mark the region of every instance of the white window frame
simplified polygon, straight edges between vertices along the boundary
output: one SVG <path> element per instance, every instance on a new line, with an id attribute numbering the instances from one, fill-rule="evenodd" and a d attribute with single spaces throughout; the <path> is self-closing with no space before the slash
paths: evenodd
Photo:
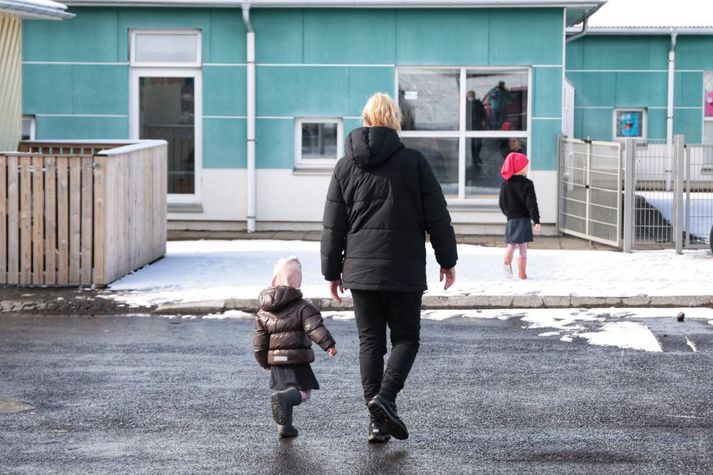
<path id="1" fill-rule="evenodd" d="M 194 29 L 183 30 L 143 29 L 130 29 L 130 66 L 135 67 L 166 67 L 170 68 L 187 67 L 200 67 L 202 64 L 202 31 Z M 197 49 L 195 62 L 164 62 L 160 61 L 146 62 L 141 62 L 136 60 L 136 36 L 140 34 L 173 36 L 177 35 L 196 36 L 197 40 L 196 45 Z"/>
<path id="2" fill-rule="evenodd" d="M 203 101 L 202 70 L 194 68 L 177 68 L 173 69 L 163 68 L 139 68 L 135 67 L 130 69 L 129 98 L 129 127 L 130 139 L 138 140 L 140 135 L 139 126 L 139 79 L 143 77 L 192 77 L 194 81 L 194 132 L 195 136 L 194 151 L 194 194 L 167 193 L 167 204 L 200 204 L 202 195 L 203 123 Z"/>
<path id="3" fill-rule="evenodd" d="M 447 197 L 448 204 L 469 206 L 478 205 L 497 205 L 499 197 L 492 195 L 486 195 L 466 197 L 466 138 L 507 138 L 514 137 L 526 139 L 528 148 L 531 147 L 532 118 L 533 114 L 532 103 L 533 94 L 532 87 L 532 67 L 526 66 L 449 66 L 405 65 L 396 67 L 394 97 L 398 98 L 399 84 L 399 77 L 402 72 L 413 70 L 459 70 L 460 76 L 459 101 L 459 129 L 448 131 L 401 131 L 400 136 L 406 138 L 411 137 L 458 138 L 459 161 L 458 194 L 457 198 Z M 467 91 L 466 79 L 468 73 L 482 73 L 490 73 L 526 72 L 528 76 L 527 121 L 527 131 L 495 131 L 491 130 L 481 131 L 466 131 L 467 123 L 466 99 Z"/>
<path id="4" fill-rule="evenodd" d="M 340 117 L 300 117 L 295 119 L 295 169 L 326 169 L 333 168 L 341 155 L 344 147 L 344 140 L 343 119 Z M 302 124 L 337 124 L 337 152 L 335 158 L 311 159 L 302 158 Z"/>
<path id="5" fill-rule="evenodd" d="M 32 141 L 36 140 L 36 117 L 33 115 L 24 115 L 23 114 L 22 119 L 23 124 L 27 119 L 30 123 L 30 135 L 28 140 Z M 24 129 L 24 123 L 22 129 L 23 131 Z"/>
<path id="6" fill-rule="evenodd" d="M 614 141 L 621 141 L 630 138 L 641 141 L 648 141 L 648 109 L 644 107 L 618 107 L 613 109 L 612 122 L 612 136 Z M 617 136 L 617 112 L 642 112 L 642 137 L 635 137 Z"/>

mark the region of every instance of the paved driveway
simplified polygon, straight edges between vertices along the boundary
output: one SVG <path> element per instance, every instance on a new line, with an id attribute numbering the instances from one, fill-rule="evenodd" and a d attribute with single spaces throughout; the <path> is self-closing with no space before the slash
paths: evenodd
<path id="1" fill-rule="evenodd" d="M 423 322 L 422 347 L 411 377 L 398 403 L 412 438 L 374 447 L 366 443 L 367 414 L 360 395 L 356 333 L 353 321 L 327 321 L 338 342 L 339 354 L 333 361 L 320 354 L 314 368 L 323 388 L 308 403 L 296 409 L 296 425 L 302 433 L 295 441 L 277 440 L 268 405 L 268 374 L 253 363 L 250 342 L 253 322 L 117 317 L 33 317 L 0 315 L 0 398 L 22 400 L 35 406 L 26 412 L 0 414 L 0 473 L 410 473 L 710 473 L 713 462 L 713 336 L 713 328 L 702 321 L 686 322 L 688 333 L 697 343 L 697 353 L 686 347 L 660 320 L 651 326 L 658 339 L 671 338 L 660 353 L 591 346 L 579 338 L 570 343 L 537 335 L 542 330 L 524 329 L 520 319 L 500 320 L 457 319 Z"/>

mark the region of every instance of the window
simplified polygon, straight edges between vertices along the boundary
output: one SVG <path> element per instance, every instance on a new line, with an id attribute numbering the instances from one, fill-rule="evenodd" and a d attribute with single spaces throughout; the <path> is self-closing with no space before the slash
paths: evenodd
<path id="1" fill-rule="evenodd" d="M 528 131 L 529 69 L 500 70 L 467 68 L 398 68 L 398 95 L 402 118 L 402 138 L 405 144 L 420 151 L 429 162 L 447 197 L 451 200 L 491 198 L 498 193 L 501 182 L 500 169 L 505 156 L 512 151 L 527 153 Z"/>
<path id="2" fill-rule="evenodd" d="M 333 118 L 324 119 L 306 118 L 301 118 L 296 121 L 295 139 L 296 149 L 295 168 L 327 168 L 333 166 L 342 153 L 343 145 L 343 125 L 341 119 Z"/>
<path id="3" fill-rule="evenodd" d="M 647 137 L 646 109 L 642 108 L 629 108 L 625 109 L 614 109 L 614 129 L 613 134 L 615 139 L 635 138 L 646 139 Z"/>
<path id="4" fill-rule="evenodd" d="M 168 66 L 199 67 L 201 63 L 201 36 L 200 31 L 194 30 L 175 31 L 167 30 L 131 30 L 131 52 L 130 61 L 132 66 Z"/>
<path id="5" fill-rule="evenodd" d="M 35 116 L 23 116 L 22 121 L 22 141 L 29 140 L 35 140 Z"/>

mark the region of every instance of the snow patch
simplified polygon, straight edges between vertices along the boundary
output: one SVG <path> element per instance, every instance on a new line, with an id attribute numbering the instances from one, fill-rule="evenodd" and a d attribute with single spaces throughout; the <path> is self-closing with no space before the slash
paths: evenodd
<path id="1" fill-rule="evenodd" d="M 662 348 L 658 341 L 651 331 L 643 324 L 636 322 L 608 322 L 603 325 L 601 331 L 595 332 L 580 333 L 577 336 L 588 340 L 590 344 L 601 346 L 612 346 L 652 352 L 663 352 Z"/>
<path id="2" fill-rule="evenodd" d="M 213 320 L 238 320 L 251 319 L 256 318 L 254 314 L 249 313 L 237 310 L 229 310 L 222 313 L 208 314 L 203 316 L 202 319 Z"/>
<path id="3" fill-rule="evenodd" d="M 559 336 L 561 332 L 557 331 L 553 331 L 551 332 L 546 332 L 538 334 L 538 336 L 544 337 L 553 336 Z"/>

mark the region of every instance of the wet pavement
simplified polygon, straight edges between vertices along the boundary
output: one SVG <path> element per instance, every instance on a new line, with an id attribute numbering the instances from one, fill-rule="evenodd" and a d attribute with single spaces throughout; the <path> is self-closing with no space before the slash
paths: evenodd
<path id="1" fill-rule="evenodd" d="M 358 343 L 353 321 L 326 320 L 338 343 L 339 355 L 330 361 L 321 351 L 313 368 L 323 388 L 296 410 L 295 424 L 301 431 L 297 440 L 277 440 L 268 402 L 268 374 L 252 360 L 252 321 L 179 320 L 160 317 L 50 317 L 1 315 L 0 320 L 0 399 L 24 402 L 34 407 L 22 412 L 0 413 L 0 473 L 365 473 L 709 473 L 713 464 L 713 408 L 710 403 L 713 371 L 713 326 L 697 320 L 676 325 L 660 320 L 647 322 L 659 341 L 671 338 L 659 353 L 593 346 L 578 338 L 570 343 L 537 335 L 543 329 L 524 329 L 521 320 L 454 319 L 443 321 L 423 321 L 422 345 L 414 370 L 397 404 L 412 437 L 376 447 L 366 444 L 367 413 L 360 395 L 358 371 Z M 682 339 L 686 336 L 698 344 L 694 353 Z"/>

